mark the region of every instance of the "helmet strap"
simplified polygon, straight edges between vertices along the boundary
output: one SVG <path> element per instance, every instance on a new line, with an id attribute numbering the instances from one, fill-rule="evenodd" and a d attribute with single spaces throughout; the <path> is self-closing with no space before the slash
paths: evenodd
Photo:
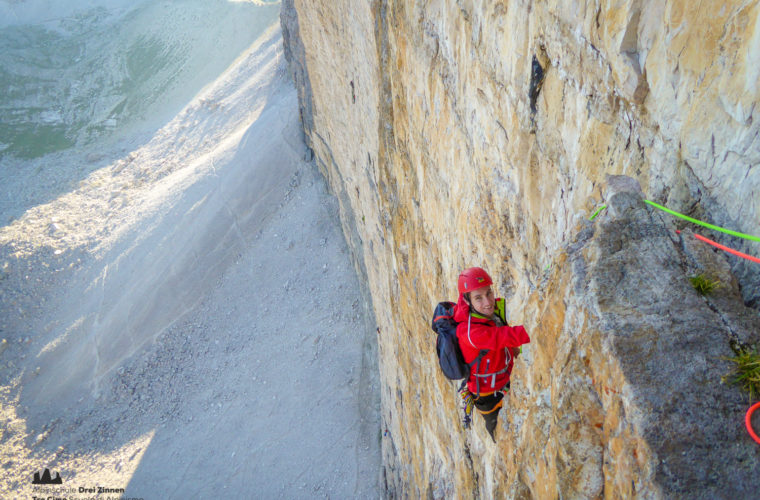
<path id="1" fill-rule="evenodd" d="M 463 297 L 465 301 L 469 307 L 470 312 L 468 313 L 471 315 L 473 311 L 482 316 L 486 316 L 476 310 L 472 303 L 470 299 L 470 292 L 463 293 Z"/>

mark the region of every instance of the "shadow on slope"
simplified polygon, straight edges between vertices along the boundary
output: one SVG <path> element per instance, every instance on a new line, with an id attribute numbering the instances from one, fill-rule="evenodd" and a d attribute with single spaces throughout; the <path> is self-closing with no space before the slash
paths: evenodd
<path id="1" fill-rule="evenodd" d="M 279 7 L 217 0 L 186 2 L 177 5 L 170 2 L 138 2 L 129 6 L 109 5 L 58 13 L 63 17 L 54 18 L 41 6 L 36 14 L 28 4 L 5 8 L 32 10 L 15 24 L 5 25 L 0 30 L 0 118 L 0 161 L 0 182 L 7 190 L 7 196 L 0 196 L 0 224 L 19 217 L 29 208 L 47 202 L 72 189 L 92 172 L 108 166 L 144 145 L 208 84 L 212 82 L 276 20 Z"/>
<path id="2" fill-rule="evenodd" d="M 37 454 L 55 457 L 47 464 L 77 486 L 95 477 L 101 485 L 111 477 L 130 478 L 128 490 L 142 496 L 180 497 L 219 493 L 227 486 L 244 495 L 250 484 L 266 484 L 269 492 L 329 492 L 342 496 L 375 495 L 379 459 L 377 422 L 359 422 L 361 405 L 373 404 L 372 388 L 360 383 L 363 337 L 374 332 L 362 318 L 361 299 L 334 209 L 321 178 L 302 161 L 308 153 L 302 141 L 294 90 L 282 88 L 283 70 L 256 122 L 246 131 L 233 155 L 183 190 L 180 196 L 109 252 L 93 273 L 71 289 L 83 289 L 82 295 L 71 300 L 73 329 L 37 361 L 44 369 L 35 376 L 30 363 L 22 380 L 20 403 L 29 428 L 28 447 L 34 447 L 32 435 L 43 434 Z M 284 483 L 270 480 L 298 470 Z"/>

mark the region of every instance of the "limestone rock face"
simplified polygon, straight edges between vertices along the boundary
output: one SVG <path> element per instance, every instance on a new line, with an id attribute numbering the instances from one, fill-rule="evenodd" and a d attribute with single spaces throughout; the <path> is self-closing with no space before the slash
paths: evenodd
<path id="1" fill-rule="evenodd" d="M 366 283 L 377 321 L 382 393 L 384 472 L 389 496 L 449 498 L 752 498 L 760 488 L 760 449 L 741 426 L 748 396 L 719 380 L 730 370 L 730 339 L 757 343 L 760 330 L 760 265 L 715 251 L 693 237 L 691 230 L 758 257 L 760 244 L 689 225 L 644 204 L 646 198 L 707 222 L 760 236 L 760 86 L 760 4 L 756 2 L 649 2 L 633 0 L 615 2 L 283 0 L 282 21 L 287 53 L 299 92 L 305 136 L 340 203 L 344 229 Z M 429 316 L 438 300 L 455 300 L 458 271 L 475 264 L 487 268 L 507 302 L 509 323 L 524 324 L 533 339 L 516 363 L 494 445 L 477 416 L 472 430 L 462 430 L 455 386 L 437 368 Z M 702 273 L 723 285 L 707 299 L 695 293 L 687 277 Z M 604 202 L 608 208 L 592 221 L 587 218 Z"/>

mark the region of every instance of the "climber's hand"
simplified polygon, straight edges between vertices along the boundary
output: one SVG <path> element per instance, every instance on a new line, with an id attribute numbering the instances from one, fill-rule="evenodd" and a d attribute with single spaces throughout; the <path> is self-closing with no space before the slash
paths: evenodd
<path id="1" fill-rule="evenodd" d="M 519 347 L 513 347 L 509 349 L 511 349 L 511 353 L 513 357 L 513 358 L 517 358 L 520 354 L 521 352 L 521 348 Z"/>

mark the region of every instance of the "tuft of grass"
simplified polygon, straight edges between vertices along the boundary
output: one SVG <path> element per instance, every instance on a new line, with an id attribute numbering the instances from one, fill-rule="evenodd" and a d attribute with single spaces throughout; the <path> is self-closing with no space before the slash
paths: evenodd
<path id="1" fill-rule="evenodd" d="M 749 393 L 750 401 L 756 400 L 760 392 L 760 355 L 756 346 L 752 348 L 746 345 L 736 346 L 736 348 L 732 347 L 735 353 L 735 357 L 723 357 L 722 359 L 732 362 L 735 365 L 732 372 L 722 377 L 722 381 L 738 385 L 745 391 Z"/>
<path id="2" fill-rule="evenodd" d="M 721 286 L 720 282 L 716 280 L 712 280 L 708 278 L 703 274 L 699 274 L 694 276 L 689 277 L 689 280 L 696 291 L 701 295 L 709 295 Z"/>

